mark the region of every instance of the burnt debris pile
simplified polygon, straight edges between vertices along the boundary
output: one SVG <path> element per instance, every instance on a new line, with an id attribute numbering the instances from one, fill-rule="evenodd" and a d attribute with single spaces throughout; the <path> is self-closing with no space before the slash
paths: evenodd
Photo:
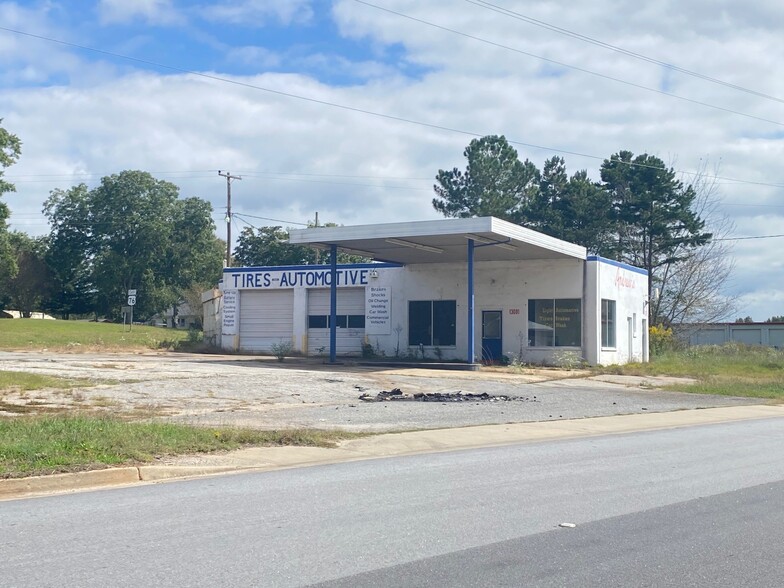
<path id="1" fill-rule="evenodd" d="M 459 391 L 452 393 L 439 392 L 429 393 L 419 393 L 409 394 L 402 392 L 399 388 L 395 388 L 389 391 L 382 391 L 375 395 L 364 393 L 359 396 L 359 400 L 367 402 L 402 401 L 435 402 L 447 403 L 448 402 L 479 402 L 483 401 L 492 402 L 508 402 L 512 401 L 525 402 L 537 402 L 536 396 L 528 397 L 500 395 L 491 395 L 487 393 L 463 393 Z"/>

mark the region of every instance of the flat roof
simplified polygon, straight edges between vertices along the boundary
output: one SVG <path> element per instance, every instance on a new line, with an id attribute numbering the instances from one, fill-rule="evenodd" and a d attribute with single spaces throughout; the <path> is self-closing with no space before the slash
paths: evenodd
<path id="1" fill-rule="evenodd" d="M 587 253 L 584 247 L 543 234 L 494 217 L 475 217 L 364 225 L 333 227 L 317 227 L 291 230 L 289 236 L 290 244 L 307 245 L 327 249 L 333 244 L 343 251 L 377 260 L 404 264 L 460 262 L 466 260 L 468 239 L 474 239 L 476 247 L 474 254 L 475 261 L 506 261 L 572 258 L 586 260 Z"/>

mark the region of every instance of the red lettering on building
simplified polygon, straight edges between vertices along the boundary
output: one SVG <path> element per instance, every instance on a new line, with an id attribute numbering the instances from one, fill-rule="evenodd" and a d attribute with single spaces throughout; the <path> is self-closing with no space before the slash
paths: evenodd
<path id="1" fill-rule="evenodd" d="M 618 268 L 616 272 L 615 283 L 616 287 L 635 288 L 636 286 L 634 279 L 624 276 L 620 268 Z"/>

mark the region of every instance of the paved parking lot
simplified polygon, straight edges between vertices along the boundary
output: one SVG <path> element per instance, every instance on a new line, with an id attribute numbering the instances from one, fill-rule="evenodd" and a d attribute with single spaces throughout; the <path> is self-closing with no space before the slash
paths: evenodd
<path id="1" fill-rule="evenodd" d="M 6 393 L 1 400 L 7 406 L 22 406 L 32 411 L 87 409 L 215 425 L 240 425 L 266 429 L 290 427 L 335 428 L 358 431 L 393 431 L 554 420 L 759 403 L 760 400 L 669 392 L 655 388 L 666 381 L 655 378 L 612 377 L 574 377 L 575 373 L 551 371 L 525 374 L 495 371 L 465 372 L 419 369 L 366 367 L 350 365 L 329 366 L 309 360 L 288 360 L 281 364 L 270 358 L 170 353 L 144 353 L 79 354 L 34 352 L 0 352 L 0 370 L 24 371 L 66 377 L 91 379 L 99 385 L 83 388 Z M 361 393 L 374 394 L 397 387 L 407 394 L 437 392 L 484 393 L 517 397 L 516 401 L 443 403 L 421 402 L 360 402 Z"/>

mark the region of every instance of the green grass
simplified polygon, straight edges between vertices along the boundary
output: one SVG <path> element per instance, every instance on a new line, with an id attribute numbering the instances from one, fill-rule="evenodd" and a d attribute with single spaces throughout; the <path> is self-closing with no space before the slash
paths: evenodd
<path id="1" fill-rule="evenodd" d="M 0 419 L 0 478 L 18 477 L 95 469 L 126 464 L 136 464 L 149 462 L 160 456 L 229 450 L 245 446 L 277 446 L 290 445 L 332 447 L 339 440 L 358 437 L 362 434 L 333 431 L 306 430 L 270 431 L 229 428 L 207 428 L 168 423 L 134 423 L 115 418 L 74 415 L 70 416 L 23 416 Z"/>
<path id="2" fill-rule="evenodd" d="M 693 384 L 680 384 L 668 386 L 668 389 L 690 392 L 774 399 L 784 400 L 784 351 L 766 347 L 727 344 L 719 346 L 697 346 L 679 351 L 668 351 L 651 358 L 651 362 L 646 364 L 632 364 L 599 368 L 600 372 L 642 376 L 651 375 L 666 375 L 692 378 L 697 381 Z"/>
<path id="3" fill-rule="evenodd" d="M 80 321 L 39 320 L 31 319 L 0 319 L 0 350 L 38 350 L 42 349 L 55 350 L 81 351 L 142 348 L 147 349 L 176 348 L 188 340 L 188 331 L 135 325 L 131 331 L 121 324 Z"/>
<path id="4" fill-rule="evenodd" d="M 87 379 L 76 379 L 55 377 L 25 372 L 13 371 L 4 371 L 0 370 L 0 392 L 13 389 L 23 391 L 30 391 L 48 388 L 69 389 L 79 387 L 87 387 L 95 384 Z"/>

